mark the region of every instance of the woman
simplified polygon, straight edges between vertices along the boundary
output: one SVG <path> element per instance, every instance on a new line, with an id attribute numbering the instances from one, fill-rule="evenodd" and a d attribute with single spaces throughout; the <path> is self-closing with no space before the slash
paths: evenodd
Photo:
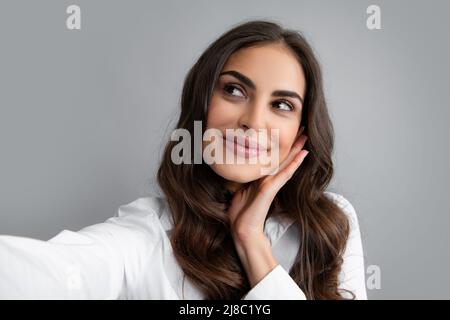
<path id="1" fill-rule="evenodd" d="M 219 134 L 212 138 L 191 144 L 179 154 L 184 160 L 200 157 L 200 161 L 178 161 L 174 158 L 180 150 L 178 141 L 168 141 L 158 173 L 158 182 L 165 196 L 140 198 L 119 208 L 118 215 L 100 223 L 75 232 L 65 230 L 48 241 L 10 236 L 0 236 L 0 297 L 17 298 L 185 299 L 366 299 L 363 252 L 356 213 L 351 204 L 341 195 L 325 190 L 332 177 L 333 130 L 325 102 L 320 68 L 311 48 L 299 32 L 284 29 L 271 21 L 250 21 L 232 28 L 209 46 L 188 73 L 182 93 L 180 117 L 175 132 L 188 133 L 191 138 L 199 137 L 195 124 L 202 123 L 201 138 L 210 129 Z M 214 157 L 225 154 L 244 161 L 205 161 L 208 154 Z M 250 160 L 264 154 L 270 156 L 269 171 L 266 163 Z M 237 133 L 230 140 L 229 129 Z"/>

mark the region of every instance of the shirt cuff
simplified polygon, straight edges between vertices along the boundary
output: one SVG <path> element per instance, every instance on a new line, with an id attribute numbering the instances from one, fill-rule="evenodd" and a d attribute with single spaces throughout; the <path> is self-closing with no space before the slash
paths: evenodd
<path id="1" fill-rule="evenodd" d="M 247 293 L 241 300 L 306 300 L 306 296 L 289 274 L 279 263 L 275 268 L 271 271 Z"/>

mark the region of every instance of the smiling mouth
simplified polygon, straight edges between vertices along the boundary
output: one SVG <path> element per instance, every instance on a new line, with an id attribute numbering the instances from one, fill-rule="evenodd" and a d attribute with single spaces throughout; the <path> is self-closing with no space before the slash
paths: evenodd
<path id="1" fill-rule="evenodd" d="M 236 155 L 245 157 L 246 158 L 259 156 L 262 152 L 268 152 L 268 149 L 262 146 L 256 140 L 252 140 L 247 137 L 238 137 L 234 135 L 229 137 L 225 136 L 222 137 L 227 148 L 231 149 Z"/>

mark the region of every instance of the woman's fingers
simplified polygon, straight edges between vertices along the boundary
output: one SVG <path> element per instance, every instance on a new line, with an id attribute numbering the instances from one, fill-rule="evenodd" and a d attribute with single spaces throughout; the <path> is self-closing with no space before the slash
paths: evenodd
<path id="1" fill-rule="evenodd" d="M 308 138 L 306 135 L 301 135 L 293 145 L 289 154 L 285 161 L 283 162 L 283 166 L 279 169 L 282 170 L 292 162 L 297 154 L 302 150 Z"/>
<path id="2" fill-rule="evenodd" d="M 295 172 L 299 167 L 309 152 L 310 151 L 304 150 L 300 150 L 294 157 L 294 159 L 284 168 L 280 171 L 273 177 L 271 183 L 272 181 L 273 188 L 278 192 L 288 180 L 292 177 Z"/>
<path id="3" fill-rule="evenodd" d="M 260 185 L 260 196 L 267 199 L 271 200 L 286 182 L 290 179 L 302 162 L 304 158 L 308 154 L 308 150 L 302 150 L 307 140 L 307 136 L 301 136 L 294 144 L 285 160 L 280 165 L 276 174 L 267 176 L 263 179 Z"/>
<path id="4" fill-rule="evenodd" d="M 306 142 L 308 137 L 305 135 L 300 135 L 297 139 L 296 141 L 291 148 L 291 149 L 288 155 L 284 161 L 279 165 L 276 172 L 277 172 L 274 176 L 277 174 L 290 164 L 294 159 L 297 154 L 301 151 L 304 146 Z"/>

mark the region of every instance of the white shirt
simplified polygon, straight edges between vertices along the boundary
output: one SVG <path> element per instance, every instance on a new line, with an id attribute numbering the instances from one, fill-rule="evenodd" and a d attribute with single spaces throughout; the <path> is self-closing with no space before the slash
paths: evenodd
<path id="1" fill-rule="evenodd" d="M 64 230 L 48 241 L 24 237 L 0 235 L 0 299 L 183 299 L 204 299 L 202 294 L 185 276 L 184 296 L 182 290 L 183 272 L 174 257 L 169 239 L 172 223 L 167 204 L 163 198 L 153 197 L 144 197 L 119 207 L 117 214 L 104 222 L 86 227 L 76 232 Z M 288 218 L 268 217 L 264 231 L 271 242 L 273 253 L 279 264 L 273 269 L 243 297 L 243 300 L 278 299 L 306 300 L 305 295 L 288 273 L 298 249 L 299 243 L 298 230 Z M 351 231 L 343 258 L 343 263 L 339 278 L 339 288 L 344 288 L 353 292 L 357 299 L 367 299 L 366 295 L 364 261 L 360 232 L 357 217 L 353 206 L 341 195 L 327 191 L 324 193 L 338 204 L 350 218 Z"/>

